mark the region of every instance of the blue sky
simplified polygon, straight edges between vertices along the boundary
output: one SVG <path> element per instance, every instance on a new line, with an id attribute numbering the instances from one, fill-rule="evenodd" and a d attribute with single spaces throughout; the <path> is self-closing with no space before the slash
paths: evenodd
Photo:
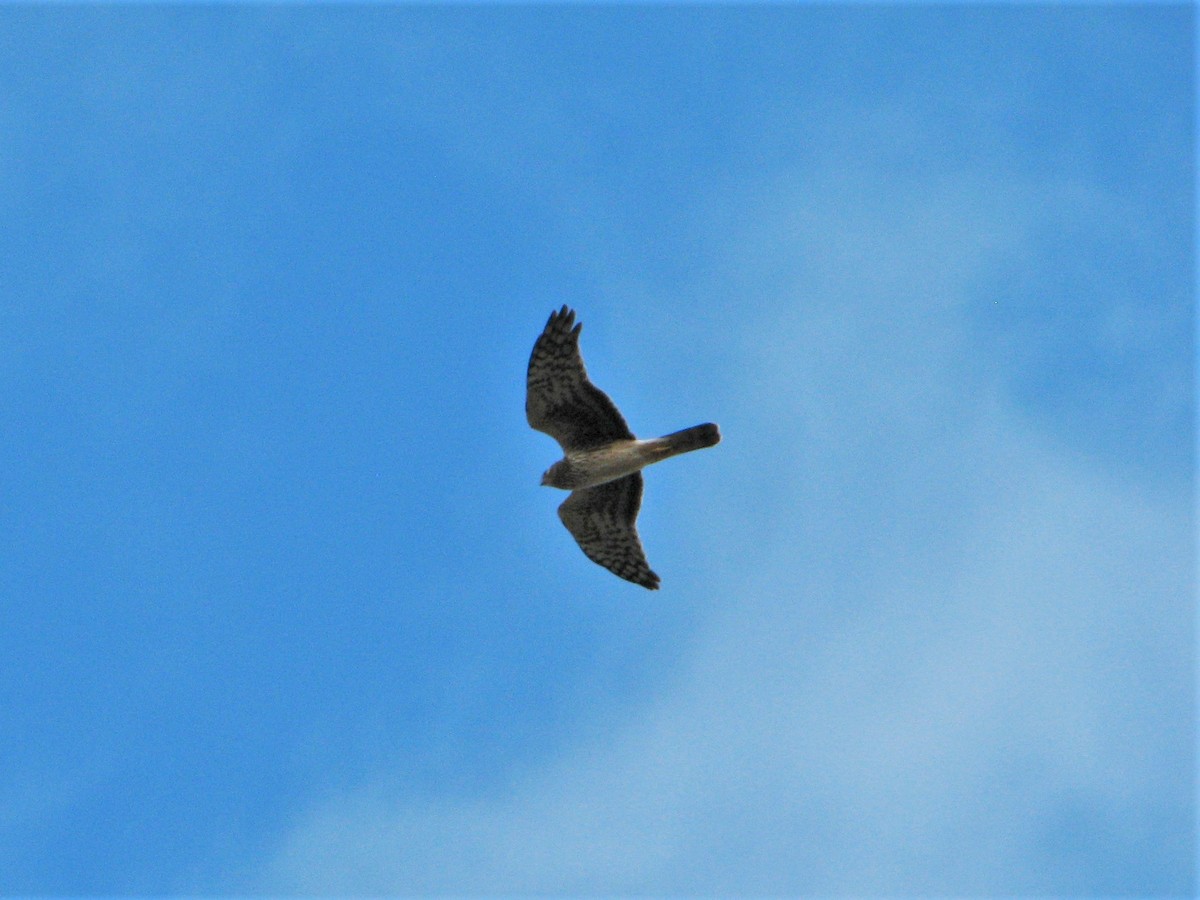
<path id="1" fill-rule="evenodd" d="M 0 893 L 529 893 L 963 895 L 1191 894 L 1195 889 L 1194 13 L 1186 6 L 324 6 L 228 5 L 0 7 L 0 328 L 3 332 L 0 467 Z M 558 448 L 523 422 L 524 365 L 548 313 L 565 302 L 579 310 L 588 369 L 643 436 L 715 420 L 723 444 L 649 471 L 639 530 L 664 588 L 652 595 L 587 562 L 553 514 L 562 496 L 537 484 Z"/>

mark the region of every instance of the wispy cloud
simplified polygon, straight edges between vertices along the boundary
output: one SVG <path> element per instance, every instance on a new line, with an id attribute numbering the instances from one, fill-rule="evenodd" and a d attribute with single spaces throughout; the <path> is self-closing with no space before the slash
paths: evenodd
<path id="1" fill-rule="evenodd" d="M 417 799 L 386 775 L 314 806 L 290 829 L 255 887 L 287 892 L 992 893 L 1185 892 L 1189 889 L 1191 673 L 1191 510 L 1185 490 L 1170 495 L 1079 449 L 1025 408 L 976 317 L 998 272 L 1028 253 L 1068 185 L 965 173 L 886 179 L 831 158 L 824 168 L 784 178 L 709 211 L 714 248 L 720 232 L 726 251 L 698 289 L 747 298 L 730 332 L 735 379 L 721 393 L 724 459 L 705 459 L 705 482 L 673 493 L 649 530 L 677 521 L 684 545 L 706 547 L 704 563 L 662 560 L 691 579 L 691 600 L 705 613 L 689 650 L 656 696 L 605 735 L 475 797 Z"/>

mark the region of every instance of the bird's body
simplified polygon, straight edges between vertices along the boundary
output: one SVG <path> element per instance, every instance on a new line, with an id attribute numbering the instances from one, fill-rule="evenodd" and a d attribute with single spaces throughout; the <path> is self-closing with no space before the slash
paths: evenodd
<path id="1" fill-rule="evenodd" d="M 632 474 L 649 465 L 679 454 L 715 445 L 721 439 L 716 425 L 704 424 L 659 438 L 644 440 L 618 440 L 605 447 L 567 452 L 563 459 L 551 466 L 544 476 L 541 484 L 566 490 L 575 490 L 591 487 Z"/>
<path id="2" fill-rule="evenodd" d="M 719 443 L 718 426 L 708 423 L 649 440 L 637 440 L 612 401 L 588 379 L 577 344 L 581 325 L 574 324 L 574 312 L 565 307 L 552 314 L 531 355 L 527 376 L 526 413 L 530 426 L 556 438 L 565 456 L 544 473 L 541 484 L 573 491 L 558 509 L 560 518 L 588 557 L 623 578 L 651 589 L 657 588 L 660 578 L 649 568 L 635 526 L 643 485 L 640 469 L 664 459 Z"/>

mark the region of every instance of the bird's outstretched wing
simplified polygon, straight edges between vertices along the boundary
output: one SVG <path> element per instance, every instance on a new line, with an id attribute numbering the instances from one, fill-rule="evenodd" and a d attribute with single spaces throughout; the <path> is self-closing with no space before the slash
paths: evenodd
<path id="1" fill-rule="evenodd" d="M 636 473 L 593 487 L 574 491 L 558 508 L 558 515 L 588 558 L 622 578 L 652 590 L 659 587 L 660 577 L 650 569 L 634 523 L 640 508 L 643 485 L 641 473 Z"/>
<path id="2" fill-rule="evenodd" d="M 565 306 L 552 314 L 534 346 L 528 366 L 526 412 L 530 426 L 553 437 L 565 452 L 591 448 L 634 436 L 617 408 L 606 394 L 589 381 L 578 346 L 581 324 L 574 324 L 575 313 Z"/>

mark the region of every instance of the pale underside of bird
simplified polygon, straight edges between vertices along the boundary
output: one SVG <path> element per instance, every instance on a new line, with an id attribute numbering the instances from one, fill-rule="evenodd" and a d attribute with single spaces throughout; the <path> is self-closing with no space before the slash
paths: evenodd
<path id="1" fill-rule="evenodd" d="M 552 314 L 534 346 L 528 366 L 526 412 L 530 426 L 555 438 L 565 455 L 543 475 L 541 484 L 572 491 L 558 509 L 559 517 L 586 555 L 592 560 L 622 578 L 650 589 L 658 589 L 661 578 L 649 568 L 636 528 L 643 487 L 642 468 L 673 456 L 714 445 L 720 441 L 719 427 L 709 422 L 653 439 L 637 440 L 611 399 L 588 379 L 578 345 L 581 324 L 575 324 L 575 313 L 565 306 Z"/>

